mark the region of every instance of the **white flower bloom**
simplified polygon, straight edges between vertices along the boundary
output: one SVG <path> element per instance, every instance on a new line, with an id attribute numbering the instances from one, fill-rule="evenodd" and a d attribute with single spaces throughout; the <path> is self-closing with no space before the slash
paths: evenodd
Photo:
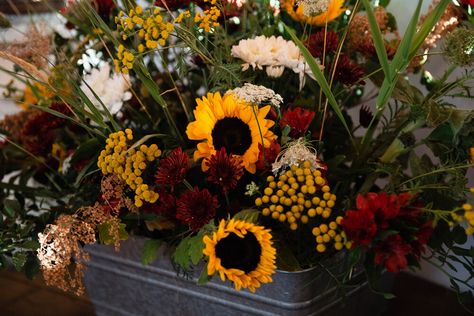
<path id="1" fill-rule="evenodd" d="M 40 246 L 37 251 L 37 256 L 39 260 L 42 267 L 46 269 L 53 269 L 56 267 L 61 265 L 65 260 L 66 256 L 70 254 L 64 249 L 62 241 L 60 238 L 53 238 L 54 235 L 57 234 L 60 229 L 58 225 L 49 224 L 47 227 L 48 233 L 42 234 L 44 233 L 38 233 L 38 239 Z"/>
<path id="2" fill-rule="evenodd" d="M 81 84 L 81 89 L 98 110 L 103 112 L 103 107 L 101 101 L 112 115 L 117 114 L 121 109 L 124 101 L 131 100 L 132 94 L 128 91 L 131 86 L 129 76 L 115 73 L 110 76 L 110 64 L 105 63 L 98 69 L 93 69 L 91 74 L 85 75 Z"/>
<path id="3" fill-rule="evenodd" d="M 272 172 L 276 175 L 283 173 L 287 169 L 294 165 L 298 166 L 305 161 L 309 161 L 311 164 L 311 169 L 314 170 L 323 168 L 318 157 L 318 155 L 315 149 L 307 145 L 303 137 L 287 144 L 285 149 L 281 151 L 279 155 L 275 161 L 272 165 Z"/>
<path id="4" fill-rule="evenodd" d="M 298 6 L 303 5 L 303 14 L 307 16 L 315 16 L 327 11 L 329 7 L 331 0 L 298 0 L 297 2 Z"/>
<path id="5" fill-rule="evenodd" d="M 238 44 L 232 47 L 232 56 L 243 60 L 242 72 L 250 68 L 262 70 L 265 67 L 268 76 L 278 78 L 283 74 L 284 68 L 289 68 L 299 75 L 300 81 L 300 90 L 304 85 L 304 76 L 306 74 L 314 78 L 309 66 L 302 55 L 301 52 L 294 42 L 285 40 L 281 36 L 277 37 L 273 36 L 268 38 L 264 36 L 259 36 L 252 39 L 247 39 L 241 40 Z"/>
<path id="6" fill-rule="evenodd" d="M 283 98 L 272 90 L 265 87 L 264 86 L 254 85 L 250 83 L 246 83 L 243 87 L 233 89 L 228 91 L 228 93 L 232 93 L 237 97 L 247 102 L 254 104 L 258 104 L 269 103 L 278 109 L 280 106 L 283 102 Z"/>

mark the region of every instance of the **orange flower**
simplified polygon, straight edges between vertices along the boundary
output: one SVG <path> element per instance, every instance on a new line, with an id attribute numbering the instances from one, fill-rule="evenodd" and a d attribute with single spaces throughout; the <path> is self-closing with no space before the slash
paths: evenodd
<path id="1" fill-rule="evenodd" d="M 24 91 L 23 102 L 19 102 L 19 106 L 24 109 L 26 109 L 30 106 L 33 105 L 37 105 L 39 101 L 44 99 L 48 99 L 54 96 L 54 94 L 44 85 L 39 83 L 36 83 L 32 84 L 27 84 Z"/>
<path id="2" fill-rule="evenodd" d="M 327 11 L 315 16 L 307 16 L 303 14 L 303 5 L 295 6 L 295 0 L 282 0 L 281 5 L 282 9 L 288 13 L 294 20 L 305 23 L 313 25 L 325 25 L 325 24 L 333 21 L 337 18 L 346 10 L 343 6 L 344 4 L 344 0 L 332 0 Z"/>

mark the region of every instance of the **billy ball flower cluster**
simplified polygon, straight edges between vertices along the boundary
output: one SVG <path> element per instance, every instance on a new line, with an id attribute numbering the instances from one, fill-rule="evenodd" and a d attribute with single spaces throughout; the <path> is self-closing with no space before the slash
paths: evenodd
<path id="1" fill-rule="evenodd" d="M 344 217 L 338 216 L 335 221 L 330 221 L 328 224 L 322 223 L 320 225 L 313 228 L 312 233 L 316 238 L 316 244 L 317 242 L 316 250 L 320 253 L 325 252 L 330 244 L 332 244 L 335 250 L 339 251 L 343 249 L 345 245 L 346 249 L 351 249 L 352 243 L 347 241 L 346 235 L 342 230 L 340 226 L 343 218 Z"/>
<path id="2" fill-rule="evenodd" d="M 168 22 L 162 17 L 160 8 L 151 8 L 144 10 L 139 5 L 127 13 L 121 11 L 117 17 L 115 17 L 115 22 L 117 26 L 117 30 L 124 41 L 130 38 L 134 38 L 137 34 L 140 42 L 136 47 L 137 53 L 144 53 L 147 51 L 153 50 L 160 46 L 165 46 L 170 33 L 175 29 L 173 23 Z M 133 53 L 127 50 L 121 45 L 119 45 L 118 59 L 115 60 L 116 68 L 123 70 L 127 73 L 127 69 L 132 69 L 131 65 L 133 64 Z"/>
<path id="3" fill-rule="evenodd" d="M 336 196 L 330 192 L 330 188 L 319 170 L 312 170 L 310 161 L 304 161 L 300 166 L 294 165 L 287 171 L 277 178 L 270 176 L 267 179 L 267 187 L 263 190 L 264 195 L 255 200 L 255 206 L 262 208 L 263 216 L 271 216 L 273 219 L 288 223 L 291 230 L 297 230 L 299 221 L 303 224 L 308 223 L 310 218 L 314 218 L 320 216 L 325 219 L 330 218 L 336 200 Z"/>
<path id="4" fill-rule="evenodd" d="M 455 222 L 461 223 L 465 222 L 465 229 L 466 235 L 474 235 L 474 210 L 472 205 L 468 203 L 466 203 L 462 205 L 462 210 L 464 213 L 463 215 L 459 215 L 455 212 L 454 211 L 451 215 L 452 217 Z M 449 223 L 453 225 L 455 224 L 453 223 Z"/>
<path id="5" fill-rule="evenodd" d="M 106 142 L 106 147 L 101 153 L 98 159 L 98 166 L 104 175 L 110 174 L 114 174 L 126 182 L 129 187 L 135 192 L 135 206 L 141 207 L 144 201 L 151 203 L 155 203 L 158 199 L 159 195 L 150 188 L 149 185 L 144 183 L 142 175 L 147 167 L 147 162 L 152 162 L 162 155 L 156 144 L 148 146 L 143 144 L 137 149 L 128 147 L 127 141 L 133 140 L 133 132 L 129 129 L 110 134 Z"/>

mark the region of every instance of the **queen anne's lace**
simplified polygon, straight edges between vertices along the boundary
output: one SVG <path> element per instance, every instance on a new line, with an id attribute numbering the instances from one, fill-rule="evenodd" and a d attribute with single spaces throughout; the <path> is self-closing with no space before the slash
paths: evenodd
<path id="1" fill-rule="evenodd" d="M 280 174 L 290 167 L 294 165 L 298 166 L 305 161 L 309 161 L 311 164 L 311 169 L 314 170 L 319 169 L 323 169 L 323 167 L 320 163 L 315 149 L 308 146 L 303 138 L 294 141 L 287 144 L 286 148 L 280 152 L 280 154 L 272 165 L 272 172 L 276 175 Z"/>
<path id="2" fill-rule="evenodd" d="M 273 90 L 260 85 L 256 85 L 249 83 L 245 83 L 243 87 L 236 88 L 227 92 L 233 94 L 237 97 L 249 103 L 254 104 L 261 104 L 268 103 L 272 105 L 277 108 L 280 108 L 281 103 L 283 103 L 283 98 L 278 94 L 273 91 Z"/>

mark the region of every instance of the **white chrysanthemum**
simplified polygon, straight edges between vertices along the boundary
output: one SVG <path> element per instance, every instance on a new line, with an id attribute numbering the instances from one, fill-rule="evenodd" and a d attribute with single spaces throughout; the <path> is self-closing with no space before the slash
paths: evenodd
<path id="1" fill-rule="evenodd" d="M 131 87 L 130 80 L 128 75 L 113 73 L 115 74 L 110 74 L 111 69 L 109 64 L 105 63 L 98 69 L 93 69 L 91 73 L 85 76 L 81 85 L 81 89 L 99 111 L 104 110 L 101 101 L 112 115 L 117 114 L 121 110 L 124 101 L 131 100 L 132 94 L 128 91 Z"/>
<path id="2" fill-rule="evenodd" d="M 259 36 L 252 39 L 247 39 L 241 40 L 238 44 L 232 47 L 232 56 L 243 60 L 242 69 L 244 71 L 250 68 L 262 70 L 266 66 L 267 75 L 271 77 L 280 77 L 285 68 L 289 68 L 299 75 L 300 81 L 300 90 L 304 85 L 304 75 L 306 74 L 314 78 L 314 76 L 299 49 L 292 41 L 287 41 L 280 36 L 278 37 L 273 36 L 271 37 Z"/>
<path id="3" fill-rule="evenodd" d="M 330 5 L 331 0 L 298 0 L 297 3 L 299 5 L 303 5 L 303 14 L 307 16 L 315 16 L 327 11 Z"/>
<path id="4" fill-rule="evenodd" d="M 268 103 L 272 105 L 278 109 L 283 102 L 283 98 L 278 94 L 273 91 L 273 90 L 260 85 L 256 85 L 249 83 L 245 83 L 243 87 L 236 88 L 227 92 L 232 93 L 237 97 L 249 103 L 256 104 L 261 104 Z"/>
<path id="5" fill-rule="evenodd" d="M 288 168 L 294 165 L 298 166 L 305 161 L 309 161 L 311 164 L 311 169 L 314 170 L 323 168 L 318 158 L 316 150 L 308 145 L 303 137 L 299 139 L 288 143 L 285 149 L 281 151 L 279 155 L 275 161 L 272 165 L 272 172 L 277 175 L 283 172 Z"/>

